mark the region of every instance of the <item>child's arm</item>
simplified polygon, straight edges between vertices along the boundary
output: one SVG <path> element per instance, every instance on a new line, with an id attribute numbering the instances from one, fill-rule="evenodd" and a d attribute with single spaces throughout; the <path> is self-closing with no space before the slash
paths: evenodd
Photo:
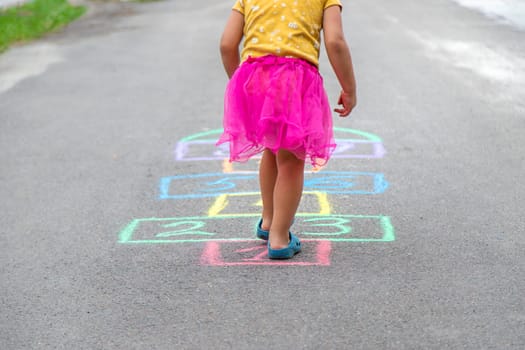
<path id="1" fill-rule="evenodd" d="M 350 52 L 344 36 L 341 15 L 341 10 L 339 6 L 332 6 L 325 9 L 323 19 L 323 28 L 325 45 L 328 57 L 340 84 L 343 90 L 337 103 L 344 107 L 334 110 L 343 117 L 349 115 L 356 104 L 356 85 L 352 61 Z"/>
<path id="2" fill-rule="evenodd" d="M 221 38 L 220 45 L 220 50 L 223 64 L 229 79 L 238 67 L 240 63 L 239 46 L 243 36 L 244 16 L 239 12 L 235 10 L 232 10 Z"/>

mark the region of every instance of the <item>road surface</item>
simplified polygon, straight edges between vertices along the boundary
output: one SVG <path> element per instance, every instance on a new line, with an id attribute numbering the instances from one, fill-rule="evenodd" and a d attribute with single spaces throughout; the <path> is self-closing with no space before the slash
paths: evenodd
<path id="1" fill-rule="evenodd" d="M 358 82 L 358 106 L 350 119 L 334 119 L 339 147 L 329 165 L 316 174 L 307 168 L 305 194 L 293 229 L 304 241 L 304 251 L 292 260 L 281 263 L 269 262 L 253 232 L 259 213 L 256 176 L 257 159 L 241 165 L 225 162 L 226 150 L 212 146 L 221 130 L 222 96 L 227 79 L 219 60 L 218 41 L 232 1 L 200 1 L 198 5 L 188 1 L 167 1 L 142 4 L 100 4 L 85 17 L 59 32 L 31 44 L 14 47 L 0 57 L 0 339 L 1 349 L 523 349 L 525 345 L 525 225 L 523 203 L 525 196 L 525 31 L 448 0 L 344 1 L 344 24 L 353 55 Z M 321 70 L 330 99 L 335 102 L 339 89 L 325 55 L 321 56 Z"/>

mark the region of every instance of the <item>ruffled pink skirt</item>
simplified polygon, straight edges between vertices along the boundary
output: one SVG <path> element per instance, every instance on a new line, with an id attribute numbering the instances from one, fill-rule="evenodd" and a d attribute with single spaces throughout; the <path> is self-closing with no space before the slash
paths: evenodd
<path id="1" fill-rule="evenodd" d="M 272 56 L 266 56 L 255 58 L 248 58 L 236 71 L 226 87 L 223 124 L 224 130 L 216 145 L 229 142 L 230 154 L 230 161 L 245 161 L 267 148 L 275 153 L 279 150 L 288 150 L 301 159 L 310 161 L 314 165 L 324 165 L 329 159 L 336 146 L 333 136 L 331 109 L 323 85 L 322 79 L 316 67 L 301 59 Z"/>

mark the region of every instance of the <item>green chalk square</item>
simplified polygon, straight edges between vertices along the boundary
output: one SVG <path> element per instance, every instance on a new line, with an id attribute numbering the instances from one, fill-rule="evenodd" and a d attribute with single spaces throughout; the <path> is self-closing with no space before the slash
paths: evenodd
<path id="1" fill-rule="evenodd" d="M 119 243 L 128 244 L 149 244 L 190 243 L 220 241 L 258 240 L 255 236 L 255 228 L 259 218 L 259 214 L 245 214 L 241 216 L 199 217 L 152 218 L 134 219 L 119 233 Z M 388 216 L 376 215 L 322 215 L 298 214 L 292 230 L 302 238 L 310 240 L 320 240 L 336 242 L 389 242 L 395 240 L 394 229 Z M 242 228 L 240 232 L 233 232 L 233 226 Z"/>

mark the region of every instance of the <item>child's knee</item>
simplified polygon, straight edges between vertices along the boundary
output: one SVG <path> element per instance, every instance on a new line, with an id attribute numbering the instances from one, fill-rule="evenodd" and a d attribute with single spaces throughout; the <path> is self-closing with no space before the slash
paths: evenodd
<path id="1" fill-rule="evenodd" d="M 278 161 L 283 162 L 294 162 L 301 161 L 295 155 L 295 154 L 290 151 L 283 149 L 282 149 L 278 151 L 277 154 Z"/>
<path id="2" fill-rule="evenodd" d="M 304 165 L 305 161 L 296 157 L 292 152 L 285 150 L 279 150 L 277 157 L 277 163 L 280 170 L 289 169 L 290 171 L 301 172 L 304 170 Z"/>

